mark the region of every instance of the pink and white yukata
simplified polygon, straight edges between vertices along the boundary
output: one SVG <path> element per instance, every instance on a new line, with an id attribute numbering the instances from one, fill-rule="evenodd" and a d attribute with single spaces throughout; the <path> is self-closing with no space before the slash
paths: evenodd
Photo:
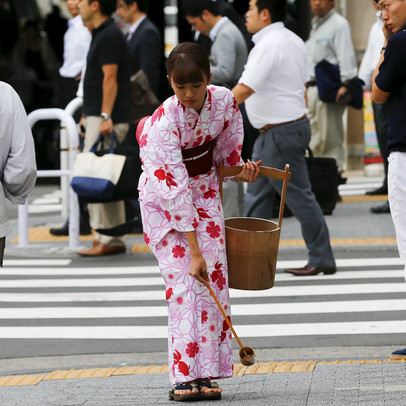
<path id="1" fill-rule="evenodd" d="M 161 273 L 164 279 L 169 318 L 169 371 L 171 384 L 191 381 L 200 378 L 225 378 L 233 376 L 233 363 L 230 331 L 207 288 L 188 273 L 191 261 L 186 232 L 196 230 L 199 246 L 207 264 L 210 284 L 229 317 L 230 313 L 224 220 L 216 168 L 222 160 L 225 166 L 242 165 L 241 154 L 243 138 L 243 126 L 240 112 L 234 97 L 228 89 L 210 85 L 200 115 L 194 110 L 186 107 L 174 96 L 166 100 L 146 122 L 138 139 L 143 170 L 139 183 L 140 201 L 145 240 L 158 260 Z M 212 169 L 207 173 L 190 178 L 182 159 L 181 150 L 203 145 L 213 139 L 214 143 Z"/>

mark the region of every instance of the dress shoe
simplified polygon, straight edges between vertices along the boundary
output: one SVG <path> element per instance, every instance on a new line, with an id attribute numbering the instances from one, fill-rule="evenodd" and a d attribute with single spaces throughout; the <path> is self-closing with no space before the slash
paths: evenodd
<path id="1" fill-rule="evenodd" d="M 336 273 L 336 266 L 322 267 L 316 267 L 307 265 L 302 268 L 293 268 L 285 269 L 285 272 L 288 273 L 298 276 L 309 276 L 316 275 L 320 273 L 324 273 L 326 275 L 330 275 Z"/>
<path id="2" fill-rule="evenodd" d="M 93 247 L 87 250 L 85 250 L 77 251 L 77 254 L 83 256 L 90 256 L 88 257 L 113 255 L 117 254 L 124 253 L 126 252 L 126 246 L 124 245 L 120 245 L 118 246 L 105 244 L 101 243 L 96 244 L 98 243 L 93 242 Z"/>
<path id="3" fill-rule="evenodd" d="M 341 172 L 338 176 L 338 185 L 342 185 L 347 183 L 347 178 L 343 177 L 342 178 L 342 174 Z"/>
<path id="4" fill-rule="evenodd" d="M 364 194 L 369 195 L 386 195 L 388 194 L 388 190 L 387 186 L 382 185 L 382 186 L 376 189 L 369 191 L 368 191 Z"/>
<path id="5" fill-rule="evenodd" d="M 58 228 L 52 228 L 49 230 L 50 234 L 54 235 L 55 236 L 68 236 L 69 234 L 69 223 L 67 220 L 64 225 L 62 227 Z M 80 235 L 88 235 L 92 233 L 90 226 L 87 224 L 80 224 Z"/>
<path id="6" fill-rule="evenodd" d="M 388 201 L 383 204 L 378 206 L 375 206 L 370 208 L 370 212 L 376 214 L 383 214 L 390 213 L 389 201 L 388 203 Z"/>
<path id="7" fill-rule="evenodd" d="M 395 351 L 391 353 L 391 358 L 394 359 L 399 359 L 406 360 L 406 348 L 404 349 Z"/>

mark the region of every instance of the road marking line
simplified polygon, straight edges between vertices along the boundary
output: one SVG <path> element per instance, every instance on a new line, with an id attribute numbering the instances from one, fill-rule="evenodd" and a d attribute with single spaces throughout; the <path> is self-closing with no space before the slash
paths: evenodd
<path id="1" fill-rule="evenodd" d="M 250 298 L 271 297 L 304 296 L 364 294 L 389 293 L 406 293 L 406 284 L 403 282 L 399 283 L 355 284 L 331 285 L 331 281 L 326 278 L 327 285 L 287 286 L 277 286 L 271 289 L 260 291 L 246 291 L 230 289 L 230 294 L 231 298 Z M 90 292 L 72 292 L 50 293 L 37 292 L 27 293 L 1 293 L 0 298 L 0 302 L 33 302 L 37 303 L 48 302 L 89 302 L 112 301 L 136 301 L 163 300 L 165 296 L 165 290 L 162 286 L 162 290 L 146 291 Z"/>
<path id="2" fill-rule="evenodd" d="M 5 259 L 3 262 L 3 266 L 7 267 L 10 266 L 24 266 L 28 267 L 37 266 L 67 266 L 73 261 L 70 259 Z"/>
<path id="3" fill-rule="evenodd" d="M 369 196 L 365 195 L 363 196 L 342 196 L 342 199 L 340 203 L 349 203 L 366 202 L 385 201 L 389 200 L 387 195 L 379 195 Z"/>
<path id="4" fill-rule="evenodd" d="M 234 304 L 231 308 L 233 316 L 263 315 L 305 315 L 343 313 L 374 312 L 383 312 L 404 311 L 406 308 L 406 299 L 390 299 L 386 300 L 371 300 L 320 302 L 286 303 L 268 304 L 270 303 L 258 304 Z M 0 308 L 0 319 L 78 319 L 89 318 L 93 319 L 116 318 L 136 318 L 167 317 L 167 306 L 147 306 L 107 307 L 50 307 L 28 308 Z"/>
<path id="5" fill-rule="evenodd" d="M 152 286 L 165 286 L 161 276 L 153 277 L 117 278 L 89 278 L 67 279 L 11 279 L 1 279 L 6 274 L 0 273 L 0 289 L 19 288 L 54 288 L 63 287 L 67 288 L 78 287 L 119 287 Z M 351 280 L 352 278 L 363 279 L 385 278 L 387 280 L 392 279 L 403 278 L 403 271 L 388 271 L 348 271 L 332 275 L 328 277 L 328 281 L 335 280 Z M 307 281 L 322 280 L 326 281 L 326 276 L 310 276 L 293 279 L 291 275 L 277 273 L 276 277 L 276 281 L 306 280 Z M 119 268 L 116 272 L 119 273 Z"/>
<path id="6" fill-rule="evenodd" d="M 58 212 L 62 210 L 62 204 L 49 204 L 45 205 L 29 205 L 28 209 L 28 213 L 31 214 L 47 213 L 54 212 Z"/>
<path id="7" fill-rule="evenodd" d="M 319 323 L 299 323 L 283 324 L 235 325 L 240 337 L 248 338 L 271 337 L 313 336 L 340 335 L 403 334 L 406 330 L 406 321 L 397 320 L 393 321 L 382 321 Z M 0 339 L 94 339 L 167 339 L 168 327 L 164 326 L 50 326 L 43 326 L 23 327 L 19 326 L 5 327 L 0 327 Z"/>
<path id="8" fill-rule="evenodd" d="M 158 266 L 143 266 L 139 267 L 120 267 L 86 268 L 20 268 L 3 268 L 0 273 L 0 282 L 3 277 L 17 276 L 32 277 L 45 277 L 50 276 L 61 277 L 80 276 L 84 278 L 95 276 L 101 276 L 135 275 L 161 275 Z M 402 270 L 374 269 L 375 270 L 352 271 L 342 271 L 328 276 L 328 280 L 342 280 L 358 278 L 383 278 L 387 279 L 394 278 L 403 277 Z M 325 280 L 326 276 L 322 274 L 311 276 L 303 276 L 296 278 L 289 274 L 278 272 L 275 277 L 279 281 L 287 281 L 298 280 L 302 281 L 313 280 Z"/>
<path id="9" fill-rule="evenodd" d="M 396 245 L 396 238 L 387 237 L 389 238 L 331 238 L 330 242 L 332 246 L 336 246 L 347 245 L 345 246 L 365 245 L 369 246 L 374 245 Z M 299 246 L 305 246 L 305 241 L 302 239 L 288 239 L 286 240 L 280 240 L 280 247 Z"/>

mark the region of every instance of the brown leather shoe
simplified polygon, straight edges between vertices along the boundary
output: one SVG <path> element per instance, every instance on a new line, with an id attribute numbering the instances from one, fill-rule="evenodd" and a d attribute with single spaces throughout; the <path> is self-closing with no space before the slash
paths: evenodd
<path id="1" fill-rule="evenodd" d="M 285 269 L 285 272 L 288 273 L 298 276 L 307 276 L 316 275 L 322 272 L 326 275 L 330 275 L 336 273 L 336 266 L 324 267 L 315 267 L 307 265 L 302 268 L 295 268 Z"/>
<path id="2" fill-rule="evenodd" d="M 126 247 L 125 245 L 117 246 L 109 245 L 101 243 L 95 245 L 91 248 L 87 250 L 85 250 L 77 251 L 77 254 L 83 256 L 98 256 L 113 255 L 126 252 Z"/>

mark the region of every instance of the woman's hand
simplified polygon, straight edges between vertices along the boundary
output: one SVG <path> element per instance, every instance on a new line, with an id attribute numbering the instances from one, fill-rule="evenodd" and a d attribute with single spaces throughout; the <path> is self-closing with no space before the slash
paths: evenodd
<path id="1" fill-rule="evenodd" d="M 200 283 L 206 284 L 209 280 L 207 269 L 207 265 L 198 244 L 197 236 L 196 231 L 191 231 L 185 233 L 188 240 L 191 257 L 191 262 L 189 272 L 190 275 L 197 279 Z"/>
<path id="2" fill-rule="evenodd" d="M 252 162 L 248 159 L 246 163 L 242 165 L 242 169 L 240 173 L 234 177 L 235 180 L 240 181 L 252 183 L 256 182 L 260 174 L 260 172 L 259 168 L 262 162 L 262 160 L 257 161 L 256 163 Z"/>
<path id="3" fill-rule="evenodd" d="M 207 269 L 207 265 L 204 259 L 202 254 L 198 255 L 196 255 L 191 257 L 191 263 L 189 271 L 189 274 L 195 278 L 200 282 L 204 284 L 206 284 L 209 280 Z"/>

